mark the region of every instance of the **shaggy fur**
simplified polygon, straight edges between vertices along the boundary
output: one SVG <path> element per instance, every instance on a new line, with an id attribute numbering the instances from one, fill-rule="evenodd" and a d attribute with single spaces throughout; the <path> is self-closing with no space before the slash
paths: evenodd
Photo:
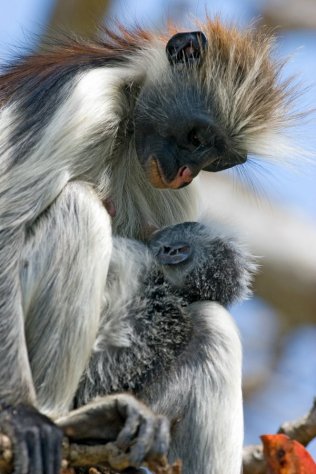
<path id="1" fill-rule="evenodd" d="M 0 77 L 0 309 L 0 399 L 14 405 L 20 402 L 37 405 L 51 413 L 64 412 L 88 360 L 88 346 L 92 348 L 103 302 L 99 291 L 93 286 L 89 269 L 99 275 L 98 288 L 105 287 L 111 247 L 111 229 L 106 214 L 99 204 L 103 198 L 111 198 L 116 209 L 113 225 L 113 234 L 143 239 L 150 225 L 160 227 L 195 218 L 198 195 L 194 184 L 178 190 L 154 188 L 146 165 L 158 149 L 171 176 L 155 167 L 167 178 L 167 187 L 175 187 L 175 177 L 189 162 L 194 169 L 193 177 L 210 162 L 203 147 L 184 148 L 180 139 L 174 147 L 166 147 L 172 140 L 174 125 L 178 126 L 177 137 L 183 131 L 187 140 L 192 121 L 204 117 L 211 123 L 208 150 L 212 150 L 210 161 L 221 169 L 222 154 L 234 157 L 233 165 L 241 163 L 248 152 L 277 157 L 285 153 L 279 129 L 288 121 L 289 87 L 280 81 L 280 65 L 270 58 L 272 39 L 267 35 L 227 28 L 218 21 L 207 20 L 201 27 L 209 42 L 197 62 L 170 64 L 165 49 L 173 29 L 161 36 L 139 30 L 127 31 L 122 27 L 117 35 L 107 30 L 100 41 L 56 41 L 47 50 L 20 59 Z M 56 252 L 50 254 L 51 246 L 42 245 L 38 260 L 47 262 L 46 275 L 36 269 L 28 274 L 30 291 L 22 302 L 21 283 L 22 264 L 27 245 L 28 232 L 34 232 L 49 214 L 50 218 L 40 235 L 44 242 L 54 239 Z M 147 145 L 144 165 L 134 147 L 140 134 L 148 136 L 144 127 L 151 127 L 157 138 Z M 38 272 L 51 288 L 48 300 L 42 300 L 35 290 Z M 37 334 L 37 326 L 30 315 L 41 314 L 42 334 Z M 91 222 L 94 230 L 101 226 L 101 236 L 89 235 Z M 76 346 L 76 368 L 71 354 Z M 200 380 L 193 390 L 203 390 Z M 68 393 L 63 401 L 61 396 L 63 389 Z M 63 302 L 61 313 L 58 306 L 57 301 Z M 78 230 L 74 244 L 74 228 Z M 76 314 L 76 329 L 72 318 Z M 73 245 L 79 250 L 72 254 Z"/>

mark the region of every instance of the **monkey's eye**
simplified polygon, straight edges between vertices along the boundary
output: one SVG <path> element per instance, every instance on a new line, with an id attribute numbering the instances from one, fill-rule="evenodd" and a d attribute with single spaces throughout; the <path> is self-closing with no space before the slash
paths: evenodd
<path id="1" fill-rule="evenodd" d="M 188 143 L 195 148 L 200 147 L 198 146 L 202 145 L 201 139 L 197 130 L 196 129 L 192 129 L 188 134 L 187 137 Z"/>

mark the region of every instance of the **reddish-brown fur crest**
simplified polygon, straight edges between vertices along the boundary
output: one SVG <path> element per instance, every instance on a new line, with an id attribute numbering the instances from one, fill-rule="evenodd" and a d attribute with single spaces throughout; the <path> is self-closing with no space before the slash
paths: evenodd
<path id="1" fill-rule="evenodd" d="M 240 31 L 234 26 L 224 26 L 219 19 L 208 20 L 203 23 L 197 23 L 197 27 L 203 31 L 209 40 L 204 62 L 199 71 L 199 81 L 204 84 L 218 106 L 223 123 L 232 136 L 240 135 L 241 129 L 236 130 L 236 124 L 243 122 L 248 129 L 266 124 L 275 113 L 280 114 L 280 108 L 287 106 L 287 96 L 291 94 L 286 83 L 279 84 L 279 74 L 283 64 L 270 60 L 272 40 L 269 32 L 252 30 Z M 107 28 L 102 29 L 100 39 L 90 40 L 79 40 L 68 38 L 61 40 L 51 41 L 41 52 L 32 54 L 19 61 L 0 77 L 0 105 L 6 103 L 19 89 L 24 84 L 31 80 L 30 89 L 34 89 L 48 77 L 71 70 L 75 71 L 84 68 L 103 66 L 110 62 L 120 64 L 136 52 L 142 50 L 156 38 L 166 44 L 169 38 L 179 30 L 174 24 L 169 24 L 165 35 L 156 35 L 138 27 L 130 30 L 118 24 L 115 32 Z M 61 80 L 56 75 L 56 82 Z"/>
<path id="2" fill-rule="evenodd" d="M 116 62 L 124 61 L 129 55 L 143 48 L 152 38 L 152 34 L 140 28 L 128 30 L 122 25 L 118 25 L 117 33 L 105 27 L 100 28 L 98 37 L 94 39 L 76 39 L 66 35 L 60 36 L 56 39 L 50 39 L 43 47 L 42 51 L 34 53 L 20 59 L 13 65 L 8 67 L 8 71 L 0 76 L 0 105 L 5 104 L 26 80 L 30 77 L 36 77 L 39 82 L 52 74 L 68 67 L 102 66 L 111 61 Z"/>
<path id="3" fill-rule="evenodd" d="M 218 103 L 218 109 L 223 112 L 223 121 L 229 133 L 243 141 L 243 132 L 247 133 L 249 138 L 252 133 L 257 134 L 260 129 L 282 127 L 289 124 L 291 117 L 290 111 L 296 87 L 291 78 L 287 80 L 281 79 L 281 74 L 285 61 L 272 58 L 274 43 L 274 37 L 267 28 L 252 28 L 242 31 L 233 26 L 224 26 L 219 19 L 209 20 L 200 26 L 208 38 L 208 48 L 201 72 L 206 88 L 214 97 L 214 101 Z"/>

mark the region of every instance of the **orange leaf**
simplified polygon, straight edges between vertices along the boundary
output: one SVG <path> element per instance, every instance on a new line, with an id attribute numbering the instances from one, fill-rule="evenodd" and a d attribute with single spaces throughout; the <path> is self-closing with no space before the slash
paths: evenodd
<path id="1" fill-rule="evenodd" d="M 264 456 L 268 466 L 269 474 L 316 474 L 316 464 L 306 449 L 298 442 L 283 434 L 276 434 L 272 435 L 264 435 L 260 437 L 263 443 Z"/>

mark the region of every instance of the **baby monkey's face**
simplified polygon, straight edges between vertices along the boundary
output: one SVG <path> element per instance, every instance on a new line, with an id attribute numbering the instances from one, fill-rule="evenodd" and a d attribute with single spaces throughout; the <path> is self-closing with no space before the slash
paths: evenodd
<path id="1" fill-rule="evenodd" d="M 154 233 L 149 242 L 149 247 L 159 265 L 161 266 L 163 272 L 170 283 L 181 288 L 192 273 L 196 274 L 204 269 L 208 259 L 210 238 L 207 227 L 202 224 L 195 222 L 186 222 L 167 227 Z"/>
<path id="2" fill-rule="evenodd" d="M 172 286 L 174 290 L 189 302 L 202 301 L 216 301 L 226 306 L 249 296 L 252 276 L 256 268 L 253 258 L 238 241 L 227 235 L 224 229 L 214 228 L 214 224 L 191 222 L 187 222 L 167 227 L 154 233 L 148 245 L 165 277 L 166 281 Z"/>

